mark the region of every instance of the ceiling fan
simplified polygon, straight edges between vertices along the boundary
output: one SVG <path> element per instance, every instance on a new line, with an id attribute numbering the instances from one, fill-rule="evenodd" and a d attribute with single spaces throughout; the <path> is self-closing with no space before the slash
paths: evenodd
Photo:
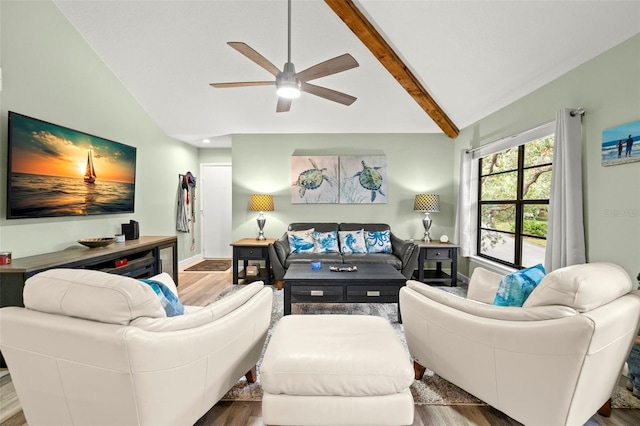
<path id="1" fill-rule="evenodd" d="M 358 98 L 334 90 L 308 83 L 309 81 L 351 69 L 359 66 L 358 62 L 349 54 L 345 54 L 314 65 L 296 74 L 294 65 L 291 61 L 291 0 L 288 0 L 288 58 L 282 71 L 244 42 L 228 42 L 227 44 L 245 56 L 265 69 L 276 77 L 274 81 L 233 82 L 229 83 L 211 83 L 210 85 L 215 88 L 245 87 L 256 86 L 275 85 L 278 98 L 276 112 L 288 112 L 291 107 L 292 99 L 299 97 L 302 91 L 336 102 L 346 105 L 350 105 Z"/>

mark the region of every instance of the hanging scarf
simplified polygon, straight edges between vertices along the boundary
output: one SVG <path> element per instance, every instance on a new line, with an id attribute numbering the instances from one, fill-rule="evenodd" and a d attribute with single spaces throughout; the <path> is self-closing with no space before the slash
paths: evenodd
<path id="1" fill-rule="evenodd" d="M 184 191 L 184 186 L 185 180 L 183 175 L 179 175 L 179 182 L 177 194 L 177 216 L 176 227 L 177 231 L 184 232 L 189 232 L 189 227 L 188 222 L 186 202 Z"/>

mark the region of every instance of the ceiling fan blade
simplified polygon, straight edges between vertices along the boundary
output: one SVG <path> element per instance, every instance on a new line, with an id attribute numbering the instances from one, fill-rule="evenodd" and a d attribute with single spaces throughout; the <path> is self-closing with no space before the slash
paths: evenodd
<path id="1" fill-rule="evenodd" d="M 275 76 L 276 76 L 281 72 L 278 68 L 256 51 L 245 43 L 241 42 L 228 42 L 227 44 L 245 56 L 249 59 L 256 63 Z"/>
<path id="2" fill-rule="evenodd" d="M 349 54 L 343 54 L 343 55 L 333 58 L 310 67 L 296 74 L 296 77 L 302 82 L 308 81 L 333 74 L 348 70 L 359 66 L 358 62 Z"/>
<path id="3" fill-rule="evenodd" d="M 279 97 L 278 100 L 277 105 L 276 112 L 287 112 L 291 109 L 292 99 L 290 99 Z"/>
<path id="4" fill-rule="evenodd" d="M 301 82 L 301 90 L 308 93 L 324 98 L 328 100 L 343 104 L 348 106 L 352 104 L 357 98 L 347 94 L 323 87 L 318 86 L 305 82 Z"/>
<path id="5" fill-rule="evenodd" d="M 217 88 L 227 88 L 242 87 L 265 86 L 271 85 L 271 86 L 275 85 L 275 81 L 255 81 L 253 82 L 240 82 L 218 83 L 211 83 L 210 86 Z"/>

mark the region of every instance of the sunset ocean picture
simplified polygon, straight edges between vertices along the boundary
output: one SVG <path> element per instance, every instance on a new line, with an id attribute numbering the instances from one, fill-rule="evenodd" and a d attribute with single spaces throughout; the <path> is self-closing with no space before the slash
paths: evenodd
<path id="1" fill-rule="evenodd" d="M 20 218 L 134 212 L 136 148 L 14 113 L 10 113 L 9 137 L 10 141 L 10 177 L 8 218 Z"/>

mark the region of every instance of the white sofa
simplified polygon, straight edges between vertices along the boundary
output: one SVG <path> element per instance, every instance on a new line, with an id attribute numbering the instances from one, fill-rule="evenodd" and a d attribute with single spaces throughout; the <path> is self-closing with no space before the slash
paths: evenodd
<path id="1" fill-rule="evenodd" d="M 167 317 L 152 288 L 134 279 L 88 270 L 57 269 L 40 273 L 26 281 L 24 293 L 25 308 L 11 307 L 0 309 L 0 345 L 27 421 L 31 425 L 192 425 L 218 401 L 242 376 L 253 371 L 263 349 L 271 314 L 273 292 L 258 281 L 206 307 L 187 307 L 186 315 Z M 153 278 L 164 283 L 173 291 L 177 292 L 170 275 L 162 274 Z"/>
<path id="2" fill-rule="evenodd" d="M 417 378 L 427 368 L 525 425 L 582 425 L 602 407 L 611 397 L 639 326 L 640 316 L 640 293 L 632 290 L 632 281 L 626 272 L 616 264 L 592 263 L 559 269 L 547 274 L 526 300 L 522 308 L 491 306 L 502 276 L 481 268 L 475 270 L 470 281 L 467 300 L 412 280 L 400 291 L 400 303 L 407 343 L 415 365 Z"/>

